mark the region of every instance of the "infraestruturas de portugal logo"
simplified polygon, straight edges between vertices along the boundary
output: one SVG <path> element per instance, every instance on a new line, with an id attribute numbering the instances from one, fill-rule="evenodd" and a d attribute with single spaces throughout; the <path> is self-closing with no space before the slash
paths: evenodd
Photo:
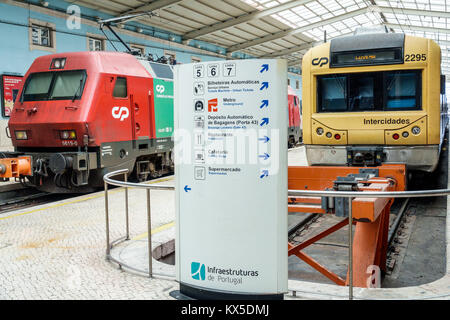
<path id="1" fill-rule="evenodd" d="M 205 280 L 205 265 L 198 262 L 192 262 L 191 265 L 191 275 L 193 279 L 198 280 Z"/>
<path id="2" fill-rule="evenodd" d="M 206 265 L 202 263 L 198 262 L 191 262 L 191 277 L 195 280 L 204 281 L 206 280 L 211 281 L 215 281 L 225 283 L 225 282 L 236 285 L 241 285 L 244 279 L 254 278 L 259 276 L 259 271 L 238 269 L 230 268 L 206 267 Z"/>

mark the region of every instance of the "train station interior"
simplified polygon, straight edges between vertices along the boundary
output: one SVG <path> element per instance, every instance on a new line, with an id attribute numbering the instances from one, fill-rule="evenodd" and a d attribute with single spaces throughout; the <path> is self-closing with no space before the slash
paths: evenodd
<path id="1" fill-rule="evenodd" d="M 232 309 L 184 309 L 189 300 L 242 300 L 248 303 L 234 313 L 244 315 L 274 316 L 279 310 L 257 301 L 282 300 L 450 300 L 449 150 L 447 93 L 450 88 L 450 0 L 89 0 L 0 0 L 0 210 L 0 300 L 136 300 L 179 301 L 173 316 L 200 315 L 212 318 L 233 315 Z"/>

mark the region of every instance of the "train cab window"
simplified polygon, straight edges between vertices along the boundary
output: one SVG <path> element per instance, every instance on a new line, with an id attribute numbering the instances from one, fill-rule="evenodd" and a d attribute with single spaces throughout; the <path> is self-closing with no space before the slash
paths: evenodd
<path id="1" fill-rule="evenodd" d="M 83 91 L 84 82 L 85 78 L 85 71 L 69 71 L 67 72 L 59 72 L 55 73 L 55 77 L 53 89 L 50 95 L 50 100 L 65 99 L 71 99 L 75 100 L 80 98 Z"/>
<path id="2" fill-rule="evenodd" d="M 71 70 L 69 71 L 48 72 L 34 73 L 32 74 L 26 79 L 23 94 L 20 101 L 33 101 L 56 100 L 70 100 L 80 99 L 82 95 L 86 78 L 86 70 Z"/>
<path id="3" fill-rule="evenodd" d="M 386 107 L 387 110 L 396 109 L 416 109 L 420 104 L 419 96 L 417 92 L 420 91 L 420 73 L 416 71 L 411 71 L 409 72 L 388 72 L 386 75 L 386 92 L 387 96 Z"/>
<path id="4" fill-rule="evenodd" d="M 35 73 L 30 75 L 26 82 L 26 86 L 24 91 L 23 100 L 26 101 L 33 101 L 46 100 L 48 95 L 52 80 L 54 74 L 50 72 L 46 72 L 44 73 Z"/>
<path id="5" fill-rule="evenodd" d="M 349 106 L 349 110 L 374 110 L 374 82 L 372 77 L 364 76 L 366 77 L 358 77 L 350 79 L 350 89 L 351 91 L 349 99 L 350 104 Z"/>
<path id="6" fill-rule="evenodd" d="M 317 96 L 318 112 L 351 112 L 374 111 L 403 110 L 416 110 L 421 108 L 421 70 L 378 72 L 370 72 L 317 76 Z"/>
<path id="7" fill-rule="evenodd" d="M 113 92 L 113 97 L 118 98 L 126 98 L 127 96 L 127 79 L 123 77 L 117 77 L 117 80 L 116 80 Z"/>
<path id="8" fill-rule="evenodd" d="M 334 75 L 332 76 L 327 76 L 319 77 L 318 80 L 319 95 L 318 99 L 319 105 L 319 111 L 324 112 L 333 112 L 346 111 L 347 109 L 346 92 L 347 94 L 347 82 L 345 76 L 340 76 Z"/>

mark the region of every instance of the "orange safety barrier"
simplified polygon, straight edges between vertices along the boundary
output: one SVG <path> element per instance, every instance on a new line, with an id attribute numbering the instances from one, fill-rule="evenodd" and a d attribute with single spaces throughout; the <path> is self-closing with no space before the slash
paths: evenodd
<path id="1" fill-rule="evenodd" d="M 21 156 L 23 157 L 11 158 L 0 158 L 0 178 L 18 178 L 21 176 L 28 176 L 32 175 L 32 162 L 31 157 L 27 156 Z"/>
<path id="2" fill-rule="evenodd" d="M 356 226 L 353 238 L 353 285 L 359 287 L 367 287 L 370 276 L 366 273 L 369 266 L 377 266 L 382 270 L 386 270 L 387 241 L 388 237 L 390 207 L 395 199 L 389 198 L 370 198 L 354 197 L 352 201 L 352 214 L 353 222 Z M 404 165 L 384 165 L 374 168 L 348 167 L 288 167 L 288 190 L 323 190 L 332 188 L 338 177 L 344 177 L 351 174 L 356 175 L 363 169 L 375 169 L 379 172 L 377 177 L 372 177 L 366 180 L 358 180 L 357 190 L 362 192 L 369 191 L 404 191 L 406 186 L 406 170 Z M 322 265 L 306 254 L 302 250 L 321 239 L 338 230 L 348 225 L 348 219 L 346 218 L 340 222 L 315 236 L 299 244 L 295 245 L 288 243 L 288 256 L 295 255 L 332 281 L 339 285 L 349 285 L 348 272 L 347 279 L 343 279 Z M 333 209 L 322 208 L 322 199 L 318 197 L 312 197 L 304 196 L 298 197 L 288 196 L 288 211 L 302 213 L 324 213 L 331 214 L 335 213 Z M 348 198 L 344 198 L 346 202 Z"/>

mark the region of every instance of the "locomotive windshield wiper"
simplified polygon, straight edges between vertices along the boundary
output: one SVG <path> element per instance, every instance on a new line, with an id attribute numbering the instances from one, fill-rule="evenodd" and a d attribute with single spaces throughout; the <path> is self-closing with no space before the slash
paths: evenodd
<path id="1" fill-rule="evenodd" d="M 78 96 L 79 94 L 79 92 L 81 89 L 83 82 L 84 79 L 82 77 L 80 80 L 80 83 L 75 93 L 75 94 L 72 99 L 72 101 L 73 103 Z"/>

